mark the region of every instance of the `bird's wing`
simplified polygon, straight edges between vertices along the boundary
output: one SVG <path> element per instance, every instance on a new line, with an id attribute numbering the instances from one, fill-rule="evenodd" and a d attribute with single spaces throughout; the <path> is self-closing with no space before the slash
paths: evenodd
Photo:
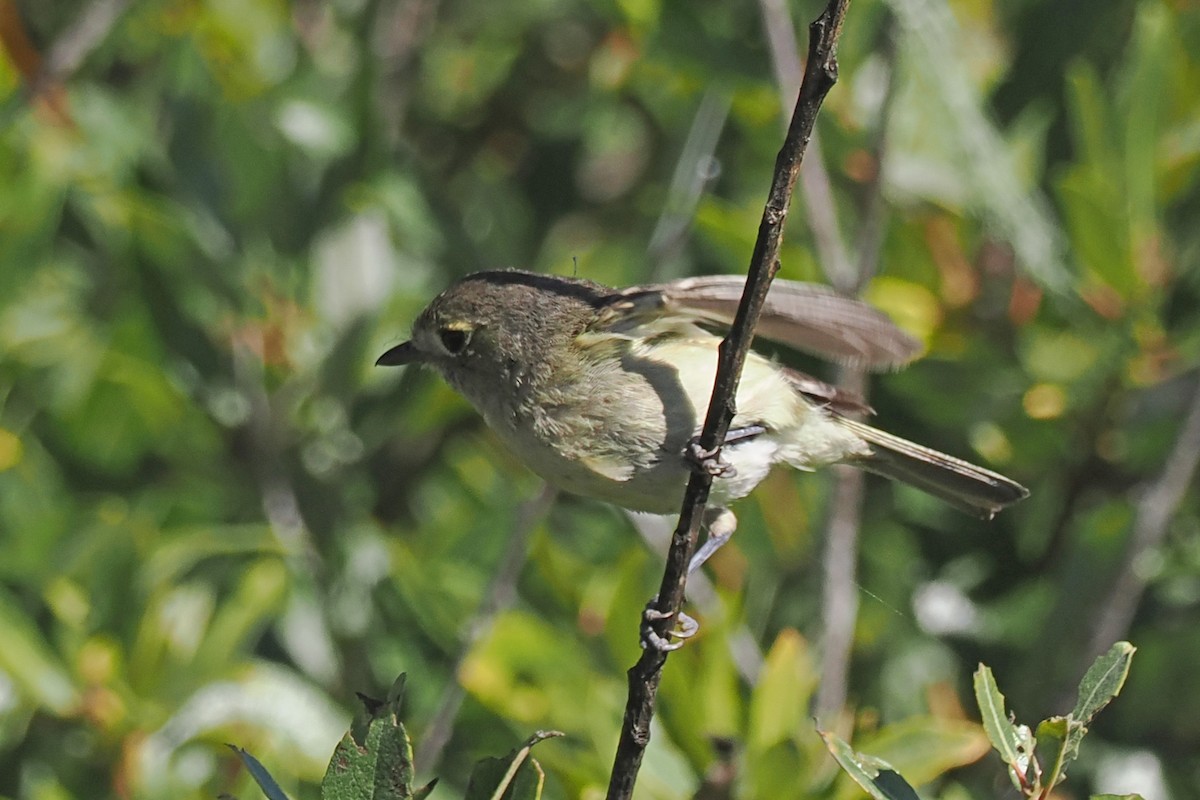
<path id="1" fill-rule="evenodd" d="M 820 407 L 829 409 L 842 415 L 855 414 L 873 416 L 876 412 L 859 394 L 848 389 L 834 385 L 794 369 L 782 366 L 783 376 L 792 387 L 810 402 Z"/>
<path id="2" fill-rule="evenodd" d="M 776 279 L 766 299 L 755 334 L 834 362 L 878 370 L 898 367 L 914 359 L 921 351 L 921 344 L 899 328 L 881 311 L 863 302 L 841 296 L 825 286 Z M 656 317 L 673 316 L 728 328 L 733 322 L 744 287 L 744 278 L 740 276 L 704 276 L 684 279 L 662 284 L 637 286 L 619 291 L 610 296 L 594 322 L 594 326 L 617 330 L 636 326 Z"/>

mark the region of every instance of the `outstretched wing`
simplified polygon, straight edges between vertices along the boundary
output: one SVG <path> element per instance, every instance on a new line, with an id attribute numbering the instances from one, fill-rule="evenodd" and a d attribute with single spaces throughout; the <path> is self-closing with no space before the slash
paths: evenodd
<path id="1" fill-rule="evenodd" d="M 834 362 L 878 370 L 898 367 L 914 359 L 921 351 L 920 343 L 900 329 L 882 312 L 866 303 L 839 295 L 826 286 L 776 279 L 767 297 L 756 332 L 760 336 Z M 616 292 L 608 299 L 594 326 L 616 329 L 635 326 L 654 318 L 673 317 L 695 322 L 729 327 L 734 319 L 744 286 L 744 278 L 740 276 L 705 276 L 652 285 L 636 286 Z"/>

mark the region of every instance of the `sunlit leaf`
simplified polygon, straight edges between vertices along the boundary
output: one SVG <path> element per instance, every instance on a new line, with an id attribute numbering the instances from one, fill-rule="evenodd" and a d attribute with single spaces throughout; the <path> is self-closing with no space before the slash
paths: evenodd
<path id="1" fill-rule="evenodd" d="M 969 721 L 925 716 L 913 716 L 887 725 L 874 732 L 856 737 L 856 744 L 859 749 L 885 760 L 915 785 L 925 784 L 955 768 L 973 763 L 988 753 L 988 740 L 983 728 Z"/>
<path id="2" fill-rule="evenodd" d="M 412 747 L 399 713 L 403 699 L 405 676 L 400 675 L 384 701 L 363 698 L 363 708 L 355 718 L 350 730 L 337 746 L 322 785 L 322 800 L 405 800 L 415 797 L 419 790 L 413 786 L 415 772 L 412 760 Z"/>
<path id="3" fill-rule="evenodd" d="M 915 790 L 885 761 L 879 758 L 854 751 L 848 744 L 832 733 L 818 731 L 830 752 L 847 774 L 861 787 L 877 800 L 919 800 Z"/>
<path id="4" fill-rule="evenodd" d="M 983 726 L 989 740 L 1009 769 L 1009 773 L 1017 789 L 1021 788 L 1018 776 L 1025 774 L 1029 766 L 1031 754 L 1028 750 L 1028 738 L 1010 718 L 1005 705 L 1005 700 L 998 687 L 990 668 L 980 663 L 974 675 L 974 690 L 977 703 L 980 709 Z"/>
<path id="5" fill-rule="evenodd" d="M 472 772 L 465 796 L 466 800 L 538 800 L 541 796 L 545 776 L 538 762 L 529 756 L 533 746 L 546 739 L 564 735 L 556 731 L 543 731 L 535 734 L 521 746 L 504 757 L 488 758 L 477 763 Z"/>
<path id="6" fill-rule="evenodd" d="M 753 750 L 766 750 L 780 742 L 794 738 L 804 725 L 808 715 L 808 700 L 816 685 L 816 675 L 806 643 L 796 630 L 786 629 L 780 633 L 767 655 L 760 677 L 751 699 L 749 729 L 752 733 L 747 745 Z"/>
<path id="7" fill-rule="evenodd" d="M 0 589 L 0 648 L 0 668 L 18 688 L 20 692 L 36 703 L 58 714 L 66 714 L 79 703 L 79 695 L 67 671 L 42 634 L 32 623 L 26 612 L 9 593 Z"/>
<path id="8" fill-rule="evenodd" d="M 1071 717 L 1086 725 L 1091 721 L 1093 717 L 1119 694 L 1128 675 L 1136 648 L 1127 642 L 1122 641 L 1115 644 L 1105 653 L 1098 657 L 1089 668 L 1080 682 L 1077 701 Z"/>
<path id="9" fill-rule="evenodd" d="M 1066 778 L 1065 768 L 1071 757 L 1068 751 L 1068 741 L 1074 728 L 1078 728 L 1080 724 L 1069 717 L 1056 716 L 1043 721 L 1037 727 L 1035 733 L 1037 743 L 1035 756 L 1041 769 L 1040 781 L 1044 787 L 1053 787 Z"/>

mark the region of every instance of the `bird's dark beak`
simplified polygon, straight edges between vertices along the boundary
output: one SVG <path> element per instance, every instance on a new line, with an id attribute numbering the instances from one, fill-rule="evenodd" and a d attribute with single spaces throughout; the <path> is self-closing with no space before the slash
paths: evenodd
<path id="1" fill-rule="evenodd" d="M 420 360 L 420 354 L 411 341 L 396 346 L 388 350 L 377 359 L 376 366 L 400 366 L 412 363 Z"/>

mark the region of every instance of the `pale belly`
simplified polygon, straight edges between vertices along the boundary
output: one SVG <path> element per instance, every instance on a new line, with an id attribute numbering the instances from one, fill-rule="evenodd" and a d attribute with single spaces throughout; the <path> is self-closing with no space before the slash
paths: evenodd
<path id="1" fill-rule="evenodd" d="M 571 493 L 591 497 L 635 511 L 662 514 L 678 513 L 691 470 L 684 457 L 687 444 L 699 431 L 694 429 L 690 435 L 670 437 L 637 467 L 578 448 L 564 448 L 560 440 L 532 435 L 530 431 L 492 426 L 526 464 L 549 483 Z M 808 470 L 866 453 L 866 445 L 828 417 L 823 411 L 806 406 L 800 423 L 781 430 L 768 429 L 761 434 L 724 446 L 720 456 L 734 468 L 730 475 L 714 478 L 709 502 L 722 506 L 749 494 L 776 464 L 785 463 L 795 469 Z M 734 427 L 758 423 L 739 418 L 734 421 Z"/>
<path id="2" fill-rule="evenodd" d="M 690 440 L 699 434 L 701 410 L 707 407 L 715 370 L 715 351 L 708 343 L 684 341 L 665 347 L 641 347 L 619 360 L 598 363 L 588 377 L 589 389 L 563 394 L 588 400 L 566 404 L 526 405 L 523 411 L 477 403 L 491 426 L 516 454 L 548 482 L 571 493 L 592 497 L 636 511 L 664 514 L 677 513 L 691 472 L 683 456 Z M 737 396 L 738 414 L 731 429 L 752 425 L 764 427 L 764 433 L 724 446 L 722 456 L 734 469 L 729 475 L 714 479 L 710 500 L 721 505 L 747 495 L 778 462 L 806 470 L 865 453 L 865 444 L 794 391 L 772 363 L 752 352 L 747 362 Z"/>
<path id="3" fill-rule="evenodd" d="M 662 514 L 679 512 L 685 488 L 691 473 L 683 455 L 687 444 L 685 440 L 672 452 L 663 451 L 657 463 L 618 474 L 611 470 L 599 470 L 582 458 L 565 456 L 556 446 L 530 437 L 508 435 L 498 430 L 501 436 L 526 464 L 549 483 L 568 492 L 601 500 L 635 511 Z M 713 503 L 721 505 L 743 497 L 765 478 L 772 466 L 780 460 L 779 439 L 770 432 L 757 437 L 726 446 L 721 457 L 735 468 L 730 477 L 719 477 L 714 480 L 710 496 Z"/>

